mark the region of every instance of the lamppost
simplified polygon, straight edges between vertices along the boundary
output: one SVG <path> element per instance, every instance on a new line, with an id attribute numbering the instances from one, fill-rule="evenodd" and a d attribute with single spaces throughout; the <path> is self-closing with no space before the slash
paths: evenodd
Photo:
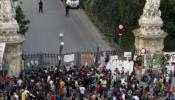
<path id="1" fill-rule="evenodd" d="M 140 52 L 141 52 L 142 60 L 142 73 L 143 75 L 145 71 L 144 60 L 145 62 L 144 56 L 145 58 L 146 49 L 144 48 L 142 48 Z"/>
<path id="2" fill-rule="evenodd" d="M 97 49 L 96 59 L 95 60 L 95 65 L 98 65 L 99 57 L 100 56 L 99 53 L 99 49 L 100 49 L 98 45 L 96 49 Z"/>
<path id="3" fill-rule="evenodd" d="M 151 62 L 150 67 L 152 72 L 153 66 L 153 61 L 154 53 L 150 52 Z"/>
<path id="4" fill-rule="evenodd" d="M 59 59 L 59 66 L 62 66 L 63 58 L 63 57 L 62 53 L 64 44 L 63 39 L 64 34 L 62 33 L 59 34 L 60 39 L 60 43 L 59 56 L 60 54 Z"/>

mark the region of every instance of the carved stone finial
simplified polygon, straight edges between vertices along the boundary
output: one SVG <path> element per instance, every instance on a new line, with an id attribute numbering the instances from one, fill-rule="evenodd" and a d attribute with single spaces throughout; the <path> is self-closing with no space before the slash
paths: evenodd
<path id="1" fill-rule="evenodd" d="M 161 11 L 159 10 L 160 4 L 160 0 L 146 0 L 146 3 L 143 11 L 143 15 L 141 16 L 148 17 L 152 17 L 150 18 L 159 17 L 161 16 Z"/>
<path id="2" fill-rule="evenodd" d="M 161 27 L 163 26 L 163 22 L 161 18 L 161 11 L 159 10 L 160 4 L 160 0 L 146 0 L 146 3 L 143 10 L 143 13 L 140 18 L 139 21 L 140 28 L 133 31 L 134 32 L 135 40 L 135 46 L 138 51 L 138 55 L 140 49 L 144 48 L 148 51 L 153 52 L 157 52 L 157 51 L 161 52 L 164 47 L 164 39 L 167 35 L 167 33 L 162 30 Z"/>
<path id="3" fill-rule="evenodd" d="M 0 22 L 3 23 L 11 22 L 14 18 L 14 14 L 13 16 L 14 13 L 12 7 L 12 2 L 9 0 L 0 0 Z"/>
<path id="4" fill-rule="evenodd" d="M 159 35 L 157 34 L 162 35 L 164 33 L 161 29 L 162 25 L 163 27 L 163 22 L 161 18 L 161 11 L 159 10 L 160 4 L 160 0 L 146 0 L 146 3 L 143 10 L 143 14 L 141 16 L 139 20 L 140 30 L 144 31 L 143 34 L 146 34 Z"/>

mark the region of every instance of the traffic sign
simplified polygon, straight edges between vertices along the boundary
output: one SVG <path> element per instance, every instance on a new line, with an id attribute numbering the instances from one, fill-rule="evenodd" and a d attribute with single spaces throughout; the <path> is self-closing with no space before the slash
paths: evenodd
<path id="1" fill-rule="evenodd" d="M 117 30 L 118 34 L 119 35 L 121 35 L 119 36 L 123 35 L 124 31 L 124 26 L 121 24 L 120 24 L 117 29 L 118 31 Z"/>
<path id="2" fill-rule="evenodd" d="M 140 50 L 141 54 L 145 54 L 146 52 L 146 50 L 147 49 L 143 48 Z"/>
<path id="3" fill-rule="evenodd" d="M 121 23 L 118 28 L 121 29 L 125 28 L 124 27 Z"/>

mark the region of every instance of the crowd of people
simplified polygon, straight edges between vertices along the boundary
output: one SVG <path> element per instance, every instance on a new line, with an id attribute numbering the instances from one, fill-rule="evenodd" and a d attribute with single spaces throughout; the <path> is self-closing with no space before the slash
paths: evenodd
<path id="1" fill-rule="evenodd" d="M 28 69 L 22 71 L 19 77 L 15 77 L 9 78 L 7 74 L 2 74 L 1 72 L 0 79 L 0 89 L 1 91 L 0 100 L 159 100 L 160 97 L 169 100 L 175 100 L 174 89 L 171 84 L 173 76 L 172 71 L 166 71 L 166 67 L 162 70 L 157 71 L 149 70 L 139 79 L 135 73 L 135 71 L 130 74 L 124 71 L 124 67 L 120 71 L 116 68 L 113 74 L 110 70 L 105 69 L 105 67 L 101 68 L 94 66 L 95 65 L 89 66 L 73 66 L 67 65 L 60 67 L 56 66 L 48 68 Z"/>

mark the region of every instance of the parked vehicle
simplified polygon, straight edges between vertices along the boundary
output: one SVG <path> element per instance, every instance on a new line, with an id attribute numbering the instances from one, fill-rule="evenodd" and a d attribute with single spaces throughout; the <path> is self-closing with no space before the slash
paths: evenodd
<path id="1" fill-rule="evenodd" d="M 79 8 L 80 5 L 80 1 L 78 0 L 66 0 L 66 4 L 70 6 L 72 8 Z"/>

